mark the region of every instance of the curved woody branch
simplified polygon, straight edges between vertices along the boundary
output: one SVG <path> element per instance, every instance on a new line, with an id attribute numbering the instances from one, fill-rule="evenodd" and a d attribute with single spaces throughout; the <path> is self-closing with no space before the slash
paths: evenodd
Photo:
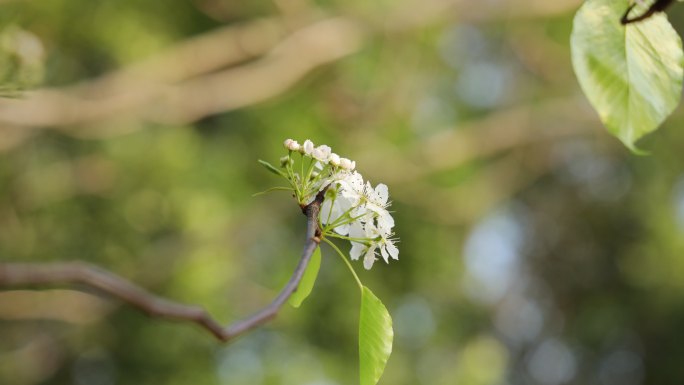
<path id="1" fill-rule="evenodd" d="M 275 317 L 283 305 L 297 289 L 314 251 L 320 242 L 320 230 L 318 226 L 318 215 L 325 190 L 316 196 L 315 200 L 303 209 L 307 219 L 306 239 L 300 260 L 287 284 L 270 304 L 251 316 L 225 327 L 218 322 L 203 307 L 175 302 L 155 295 L 121 277 L 93 265 L 83 262 L 45 263 L 0 263 L 0 288 L 5 288 L 21 286 L 79 284 L 87 286 L 108 294 L 152 316 L 178 321 L 194 322 L 212 333 L 217 339 L 226 342 L 265 323 Z"/>

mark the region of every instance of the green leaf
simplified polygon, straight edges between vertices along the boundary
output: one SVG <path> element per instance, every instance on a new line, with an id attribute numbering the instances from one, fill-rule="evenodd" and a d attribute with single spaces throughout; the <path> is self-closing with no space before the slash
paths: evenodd
<path id="1" fill-rule="evenodd" d="M 609 131 L 616 136 L 632 151 L 636 151 L 635 142 L 644 135 L 655 130 L 679 103 L 684 75 L 682 45 L 680 38 L 668 21 L 664 13 L 658 13 L 643 21 L 624 26 L 618 21 L 629 5 L 629 0 L 587 0 L 575 16 L 571 40 L 573 66 L 581 87 Z M 645 8 L 637 6 L 630 14 L 640 14 Z"/>
<path id="2" fill-rule="evenodd" d="M 259 159 L 258 162 L 271 172 L 277 175 L 284 177 L 286 177 L 286 176 L 282 171 L 278 169 L 274 166 L 267 162 Z"/>
<path id="3" fill-rule="evenodd" d="M 386 363 L 391 353 L 393 337 L 392 320 L 387 310 L 381 301 L 367 287 L 362 286 L 362 294 L 359 329 L 360 385 L 375 385 L 383 373 Z"/>
<path id="4" fill-rule="evenodd" d="M 297 289 L 288 300 L 293 307 L 298 308 L 304 300 L 308 297 L 312 290 L 320 268 L 321 260 L 321 256 L 320 247 L 317 247 L 314 252 Z"/>

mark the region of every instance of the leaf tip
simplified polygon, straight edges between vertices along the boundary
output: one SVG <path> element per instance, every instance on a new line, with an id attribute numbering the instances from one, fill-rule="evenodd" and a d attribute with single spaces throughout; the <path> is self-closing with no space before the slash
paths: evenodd
<path id="1" fill-rule="evenodd" d="M 633 155 L 640 156 L 649 156 L 652 154 L 648 151 L 643 150 L 639 148 L 638 148 L 633 140 L 627 138 L 619 137 L 620 140 L 627 148 Z"/>
<path id="2" fill-rule="evenodd" d="M 268 170 L 273 173 L 277 175 L 285 177 L 285 174 L 274 166 L 268 162 L 260 159 L 257 160 L 257 161 Z"/>

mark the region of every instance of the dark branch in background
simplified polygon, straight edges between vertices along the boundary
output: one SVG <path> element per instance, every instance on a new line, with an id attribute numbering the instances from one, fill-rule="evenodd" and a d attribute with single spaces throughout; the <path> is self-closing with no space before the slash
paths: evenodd
<path id="1" fill-rule="evenodd" d="M 108 294 L 152 316 L 167 318 L 172 320 L 194 322 L 205 328 L 221 341 L 228 341 L 273 319 L 286 301 L 296 291 L 312 255 L 320 241 L 320 231 L 318 227 L 318 215 L 325 191 L 323 190 L 312 203 L 303 208 L 307 221 L 306 239 L 300 260 L 289 281 L 279 294 L 270 304 L 251 316 L 226 327 L 217 322 L 203 307 L 175 302 L 155 295 L 121 277 L 100 268 L 84 262 L 42 263 L 0 263 L 0 288 L 23 286 L 32 286 L 78 284 L 88 286 Z"/>

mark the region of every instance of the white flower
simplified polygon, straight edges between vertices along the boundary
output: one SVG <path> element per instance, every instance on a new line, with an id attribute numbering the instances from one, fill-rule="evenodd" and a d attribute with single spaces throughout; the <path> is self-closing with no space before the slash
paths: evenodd
<path id="1" fill-rule="evenodd" d="M 307 139 L 303 144 L 301 147 L 301 149 L 305 155 L 311 156 L 314 149 L 314 145 L 313 142 Z"/>
<path id="2" fill-rule="evenodd" d="M 390 237 L 392 234 L 387 233 L 383 230 L 373 225 L 373 224 L 369 222 L 364 225 L 368 237 L 373 239 L 374 244 L 380 249 L 380 253 L 386 263 L 389 263 L 389 258 L 397 260 L 399 251 L 397 247 L 394 244 L 394 240 Z"/>
<path id="3" fill-rule="evenodd" d="M 367 270 L 371 268 L 375 260 L 375 250 L 376 246 L 372 243 L 368 244 L 352 241 L 352 247 L 350 251 L 350 258 L 353 260 L 358 260 L 361 255 L 364 254 L 364 266 Z M 349 238 L 367 239 L 368 236 L 364 226 L 360 222 L 355 222 L 350 226 L 349 233 Z"/>
<path id="4" fill-rule="evenodd" d="M 321 145 L 312 150 L 311 155 L 314 158 L 322 162 L 323 162 L 327 163 L 329 157 L 331 153 L 331 149 L 329 146 L 325 145 Z"/>
<path id="5" fill-rule="evenodd" d="M 389 261 L 389 256 L 393 259 L 398 260 L 399 250 L 394 244 L 396 239 L 389 238 L 386 236 L 381 237 L 381 238 L 380 248 L 381 254 L 386 263 L 390 262 Z"/>
<path id="6" fill-rule="evenodd" d="M 286 139 L 284 143 L 285 148 L 286 148 L 291 151 L 299 151 L 301 146 L 299 144 L 297 141 L 290 139 Z"/>
<path id="7" fill-rule="evenodd" d="M 326 224 L 334 222 L 346 213 L 348 221 L 334 228 L 335 232 L 342 235 L 348 234 L 349 230 L 349 224 L 355 217 L 358 222 L 361 217 L 365 216 L 365 208 L 360 204 L 363 196 L 363 177 L 357 172 L 351 173 L 345 170 L 337 170 L 321 184 L 325 185 L 329 185 L 329 189 L 321 209 L 321 223 Z"/>
<path id="8" fill-rule="evenodd" d="M 398 260 L 399 249 L 394 244 L 395 241 L 386 234 L 371 223 L 371 221 L 364 224 L 358 223 L 353 223 L 349 229 L 349 238 L 366 239 L 368 243 L 363 243 L 352 241 L 352 247 L 350 251 L 350 256 L 352 260 L 357 260 L 363 254 L 364 256 L 363 261 L 365 269 L 370 269 L 376 260 L 376 252 L 379 250 L 384 262 L 389 263 L 389 258 Z"/>
<path id="9" fill-rule="evenodd" d="M 349 211 L 353 206 L 351 201 L 341 195 L 338 190 L 328 190 L 326 198 L 321 206 L 320 215 L 321 223 L 325 224 L 334 223 Z M 342 223 L 334 228 L 334 231 L 341 235 L 348 235 L 350 226 L 349 223 Z"/>
<path id="10" fill-rule="evenodd" d="M 295 160 L 291 157 L 291 153 L 281 159 L 281 165 L 287 169 L 283 176 L 288 179 L 295 193 L 299 205 L 309 205 L 314 201 L 316 194 L 327 188 L 324 200 L 321 204 L 318 221 L 323 227 L 323 235 L 347 239 L 351 242 L 350 256 L 352 260 L 363 259 L 363 268 L 370 269 L 379 257 L 387 263 L 392 259 L 398 259 L 399 252 L 392 229 L 395 223 L 388 209 L 390 205 L 388 189 L 385 184 L 378 184 L 375 188 L 363 179 L 362 175 L 355 170 L 356 162 L 332 152 L 331 148 L 325 144 L 317 146 L 307 138 L 302 145 L 292 139 L 286 139 L 283 144 L 288 151 L 297 151 L 306 156 L 312 158 L 312 162 L 303 163 L 300 171 L 300 167 L 293 167 Z"/>
<path id="11" fill-rule="evenodd" d="M 388 187 L 384 184 L 379 184 L 373 189 L 369 182 L 367 183 L 364 190 L 364 194 L 367 200 L 366 208 L 376 213 L 378 217 L 377 221 L 378 223 L 378 227 L 386 233 L 389 233 L 394 226 L 394 220 L 387 208 L 390 204 L 388 200 L 389 198 Z"/>
<path id="12" fill-rule="evenodd" d="M 343 179 L 339 181 L 342 196 L 350 200 L 353 206 L 357 206 L 360 202 L 364 194 L 364 183 L 362 175 L 356 171 L 345 174 Z"/>

